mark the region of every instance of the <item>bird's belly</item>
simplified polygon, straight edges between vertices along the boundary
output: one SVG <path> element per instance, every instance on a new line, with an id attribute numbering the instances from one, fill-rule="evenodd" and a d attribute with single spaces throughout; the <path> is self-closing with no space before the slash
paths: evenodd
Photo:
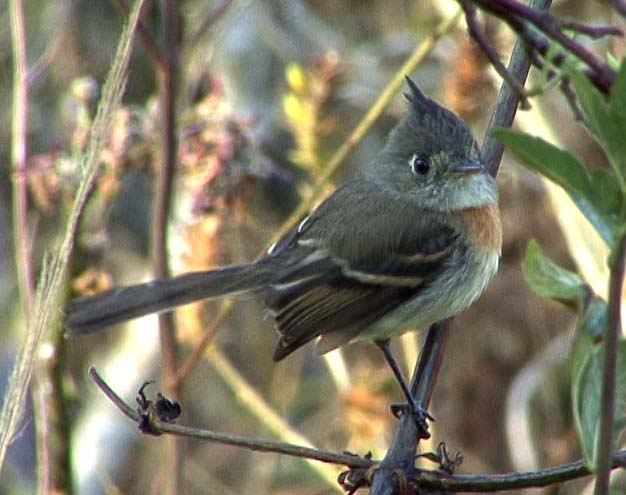
<path id="1" fill-rule="evenodd" d="M 359 334 L 355 340 L 383 340 L 410 331 L 429 327 L 433 324 L 455 315 L 470 306 L 483 292 L 498 268 L 499 254 L 495 251 L 488 253 L 475 254 L 462 270 L 457 267 L 451 267 L 440 275 L 432 285 L 419 293 L 413 298 L 389 313 L 384 317 Z"/>

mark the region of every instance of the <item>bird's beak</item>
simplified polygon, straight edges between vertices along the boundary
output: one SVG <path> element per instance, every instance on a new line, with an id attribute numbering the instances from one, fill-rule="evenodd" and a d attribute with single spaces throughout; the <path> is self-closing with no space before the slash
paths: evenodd
<path id="1" fill-rule="evenodd" d="M 463 160 L 451 166 L 448 170 L 449 173 L 454 174 L 470 174 L 479 173 L 484 171 L 484 167 L 478 162 L 470 160 Z"/>

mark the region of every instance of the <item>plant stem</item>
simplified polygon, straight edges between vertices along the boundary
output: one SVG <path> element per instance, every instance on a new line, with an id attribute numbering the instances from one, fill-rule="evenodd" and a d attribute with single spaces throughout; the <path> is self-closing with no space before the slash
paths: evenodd
<path id="1" fill-rule="evenodd" d="M 12 139 L 11 159 L 12 157 L 14 187 L 13 194 L 13 218 L 15 259 L 19 293 L 24 314 L 27 317 L 32 304 L 34 289 L 32 270 L 30 240 L 31 234 L 28 229 L 28 193 L 26 180 L 27 170 L 27 130 L 29 109 L 28 94 L 28 74 L 23 4 L 23 0 L 11 0 L 10 10 L 12 49 L 14 58 L 13 75 Z"/>
<path id="2" fill-rule="evenodd" d="M 144 46 L 145 50 L 152 59 L 160 68 L 164 68 L 167 66 L 167 62 L 164 58 L 163 54 L 149 29 L 139 20 L 137 27 L 137 33 Z M 113 5 L 125 19 L 129 14 L 129 8 L 124 0 L 111 0 Z"/>
<path id="3" fill-rule="evenodd" d="M 159 66 L 160 105 L 162 129 L 160 154 L 162 158 L 157 175 L 152 214 L 152 252 L 155 278 L 165 278 L 170 276 L 167 251 L 167 225 L 171 211 L 173 182 L 178 150 L 176 107 L 177 81 L 179 68 L 178 57 L 179 12 L 176 0 L 161 0 L 162 20 L 162 32 L 163 46 L 161 54 L 166 63 Z M 180 397 L 180 388 L 174 386 L 177 367 L 178 353 L 174 322 L 172 313 L 159 314 L 159 331 L 164 368 L 164 378 L 166 393 L 175 400 Z M 166 494 L 175 495 L 181 491 L 182 455 L 182 443 L 178 440 L 172 438 L 169 451 L 168 471 L 165 477 L 167 483 Z"/>
<path id="4" fill-rule="evenodd" d="M 598 444 L 597 474 L 594 495 L 607 495 L 609 491 L 609 486 L 611 466 L 611 455 L 613 447 L 613 428 L 615 417 L 615 403 L 617 367 L 617 359 L 621 329 L 621 295 L 626 266 L 626 229 L 622 228 L 616 249 L 611 254 L 611 274 L 609 284 L 609 291 L 608 326 L 604 341 L 604 359 L 600 424 Z"/>
<path id="5" fill-rule="evenodd" d="M 38 288 L 33 299 L 33 305 L 29 310 L 30 316 L 24 337 L 24 342 L 11 372 L 0 413 L 0 467 L 2 467 L 9 447 L 23 425 L 22 419 L 26 401 L 26 397 L 43 336 L 55 323 L 59 315 L 59 296 L 64 285 L 65 275 L 77 229 L 78 222 L 94 182 L 98 167 L 100 154 L 108 137 L 115 112 L 119 109 L 126 82 L 128 63 L 131 51 L 134 29 L 143 0 L 136 0 L 128 22 L 120 38 L 115 56 L 104 85 L 101 98 L 91 132 L 88 148 L 81 158 L 80 168 L 82 175 L 64 235 L 60 246 L 55 253 L 44 257 L 39 275 Z"/>

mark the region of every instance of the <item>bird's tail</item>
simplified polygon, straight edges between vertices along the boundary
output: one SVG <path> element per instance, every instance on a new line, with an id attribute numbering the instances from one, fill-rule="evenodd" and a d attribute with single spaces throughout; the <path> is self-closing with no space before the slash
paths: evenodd
<path id="1" fill-rule="evenodd" d="M 70 336 L 94 332 L 104 327 L 149 314 L 169 311 L 178 306 L 205 299 L 217 298 L 255 290 L 269 284 L 273 271 L 263 262 L 243 265 L 233 265 L 212 271 L 194 272 L 171 278 L 158 280 L 112 290 L 93 296 L 80 298 L 69 302 L 64 309 L 66 317 L 65 326 Z"/>

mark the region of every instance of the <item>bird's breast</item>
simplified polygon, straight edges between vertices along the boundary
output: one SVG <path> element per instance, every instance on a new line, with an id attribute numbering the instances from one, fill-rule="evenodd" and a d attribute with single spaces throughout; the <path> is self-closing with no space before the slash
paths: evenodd
<path id="1" fill-rule="evenodd" d="M 472 243 L 477 247 L 489 251 L 495 251 L 499 254 L 501 252 L 502 240 L 502 232 L 499 209 L 497 204 L 493 203 L 485 206 L 469 208 L 465 209 L 457 218 L 460 225 L 456 226 L 460 231 L 465 232 L 472 239 Z"/>

